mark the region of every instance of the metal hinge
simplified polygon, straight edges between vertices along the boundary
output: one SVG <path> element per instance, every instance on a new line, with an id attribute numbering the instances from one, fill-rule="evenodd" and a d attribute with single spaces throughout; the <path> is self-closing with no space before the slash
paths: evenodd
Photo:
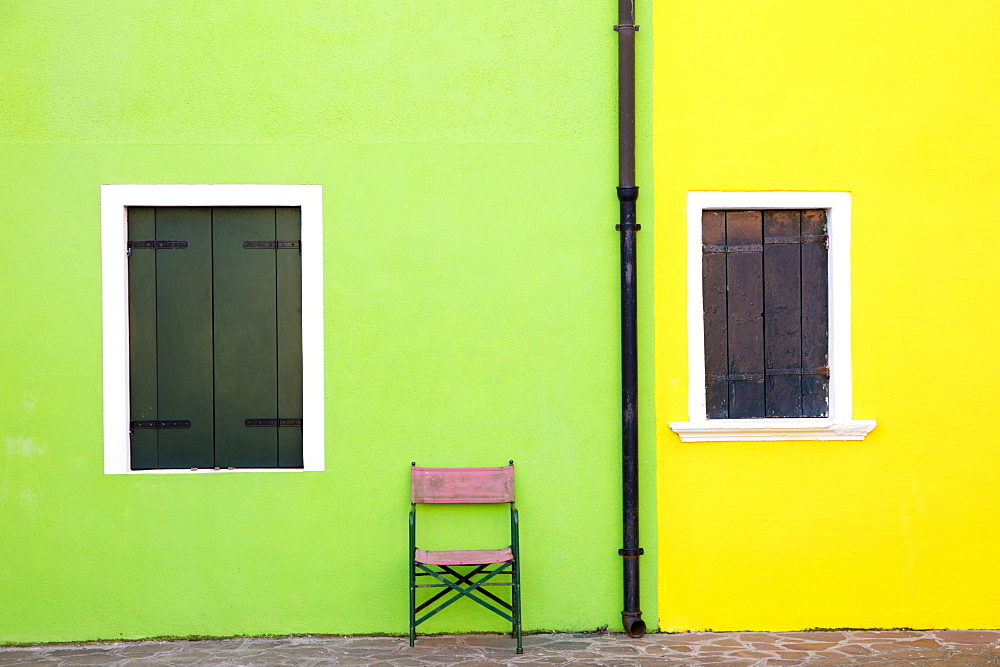
<path id="1" fill-rule="evenodd" d="M 783 245 L 822 244 L 828 246 L 828 234 L 820 235 L 778 236 L 763 238 L 763 244 L 734 244 L 728 245 L 702 244 L 703 253 L 740 253 L 763 252 L 764 245 L 785 244 Z"/>
<path id="2" fill-rule="evenodd" d="M 150 249 L 154 250 L 175 249 L 181 249 L 188 248 L 189 242 L 185 240 L 149 240 L 135 241 L 129 240 L 127 246 L 128 250 L 137 249 Z"/>
<path id="3" fill-rule="evenodd" d="M 300 240 L 259 240 L 257 241 L 244 241 L 243 244 L 244 249 L 301 249 L 301 244 Z"/>
<path id="4" fill-rule="evenodd" d="M 718 374 L 706 374 L 706 382 L 743 381 L 750 381 L 763 382 L 766 376 L 804 376 L 813 375 L 829 378 L 830 372 L 829 367 L 825 366 L 813 368 L 773 369 L 767 369 L 762 373 L 740 373 Z"/>
<path id="5" fill-rule="evenodd" d="M 187 429 L 191 428 L 191 422 L 188 420 L 134 420 L 129 423 L 132 430 L 139 429 Z"/>
<path id="6" fill-rule="evenodd" d="M 805 235 L 783 236 L 773 236 L 764 238 L 764 244 L 810 244 L 815 243 L 828 244 L 828 234 L 821 234 L 819 235 Z"/>
<path id="7" fill-rule="evenodd" d="M 302 418 L 266 418 L 264 419 L 245 419 L 245 426 L 250 427 L 291 427 L 295 426 L 302 427 Z"/>

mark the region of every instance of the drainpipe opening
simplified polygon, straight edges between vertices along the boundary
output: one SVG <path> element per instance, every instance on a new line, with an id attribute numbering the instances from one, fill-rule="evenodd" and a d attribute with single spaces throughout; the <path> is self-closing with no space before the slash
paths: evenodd
<path id="1" fill-rule="evenodd" d="M 646 632 L 646 626 L 644 621 L 640 618 L 641 612 L 630 613 L 622 611 L 622 620 L 625 631 L 628 636 L 632 638 L 638 638 L 643 636 Z"/>

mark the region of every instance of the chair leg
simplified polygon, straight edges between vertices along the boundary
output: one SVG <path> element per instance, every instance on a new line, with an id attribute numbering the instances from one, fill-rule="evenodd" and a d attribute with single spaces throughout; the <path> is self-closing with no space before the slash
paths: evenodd
<path id="1" fill-rule="evenodd" d="M 512 562 L 511 569 L 511 614 L 512 618 L 511 625 L 511 630 L 509 634 L 510 638 L 516 638 L 517 634 L 517 622 L 518 612 L 515 581 L 515 572 L 516 564 Z"/>
<path id="2" fill-rule="evenodd" d="M 410 583 L 409 606 L 409 646 L 413 647 L 415 643 L 416 613 L 416 600 L 415 579 L 414 566 L 412 562 L 409 567 L 410 571 Z"/>
<path id="3" fill-rule="evenodd" d="M 522 648 L 521 609 L 519 569 L 519 564 L 516 559 L 513 564 L 513 578 L 512 595 L 514 624 L 514 631 L 516 635 L 517 646 L 516 653 L 521 655 L 523 652 Z"/>
<path id="4" fill-rule="evenodd" d="M 511 612 L 512 618 L 511 630 L 509 634 L 511 638 L 517 638 L 518 615 L 517 592 L 515 573 L 516 564 L 512 564 L 511 581 L 511 604 L 512 608 Z"/>

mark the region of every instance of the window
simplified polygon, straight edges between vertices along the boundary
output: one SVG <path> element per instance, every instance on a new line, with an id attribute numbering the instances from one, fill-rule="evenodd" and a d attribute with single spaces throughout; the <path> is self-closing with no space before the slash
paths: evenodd
<path id="1" fill-rule="evenodd" d="M 688 201 L 688 257 L 689 421 L 670 424 L 684 441 L 846 439 L 862 439 L 876 424 L 851 418 L 849 229 L 850 225 L 850 197 L 847 193 L 801 192 L 691 192 Z"/>
<path id="2" fill-rule="evenodd" d="M 322 280 L 320 186 L 266 186 L 250 185 L 172 186 L 115 185 L 102 187 L 102 248 L 104 276 L 105 473 L 213 472 L 259 470 L 323 470 Z"/>

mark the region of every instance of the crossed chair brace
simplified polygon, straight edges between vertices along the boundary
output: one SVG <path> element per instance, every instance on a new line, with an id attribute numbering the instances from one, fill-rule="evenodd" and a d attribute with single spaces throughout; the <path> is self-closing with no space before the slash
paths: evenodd
<path id="1" fill-rule="evenodd" d="M 411 509 L 409 514 L 410 580 L 410 646 L 415 645 L 416 627 L 463 597 L 470 599 L 512 623 L 511 635 L 517 639 L 517 653 L 522 653 L 518 523 L 518 513 L 514 501 L 514 469 L 512 460 L 508 466 L 487 468 L 424 468 L 411 464 Z M 509 503 L 510 509 L 511 545 L 502 549 L 428 551 L 416 548 L 416 505 L 425 503 Z M 418 606 L 416 598 L 418 588 L 444 588 Z M 488 586 L 511 587 L 511 599 L 509 603 L 488 590 Z M 440 583 L 416 584 L 417 577 L 431 577 Z M 422 612 L 443 598 L 442 603 L 419 616 Z M 510 581 L 492 581 L 497 577 L 509 577 Z M 472 568 L 464 573 L 455 568 Z"/>

